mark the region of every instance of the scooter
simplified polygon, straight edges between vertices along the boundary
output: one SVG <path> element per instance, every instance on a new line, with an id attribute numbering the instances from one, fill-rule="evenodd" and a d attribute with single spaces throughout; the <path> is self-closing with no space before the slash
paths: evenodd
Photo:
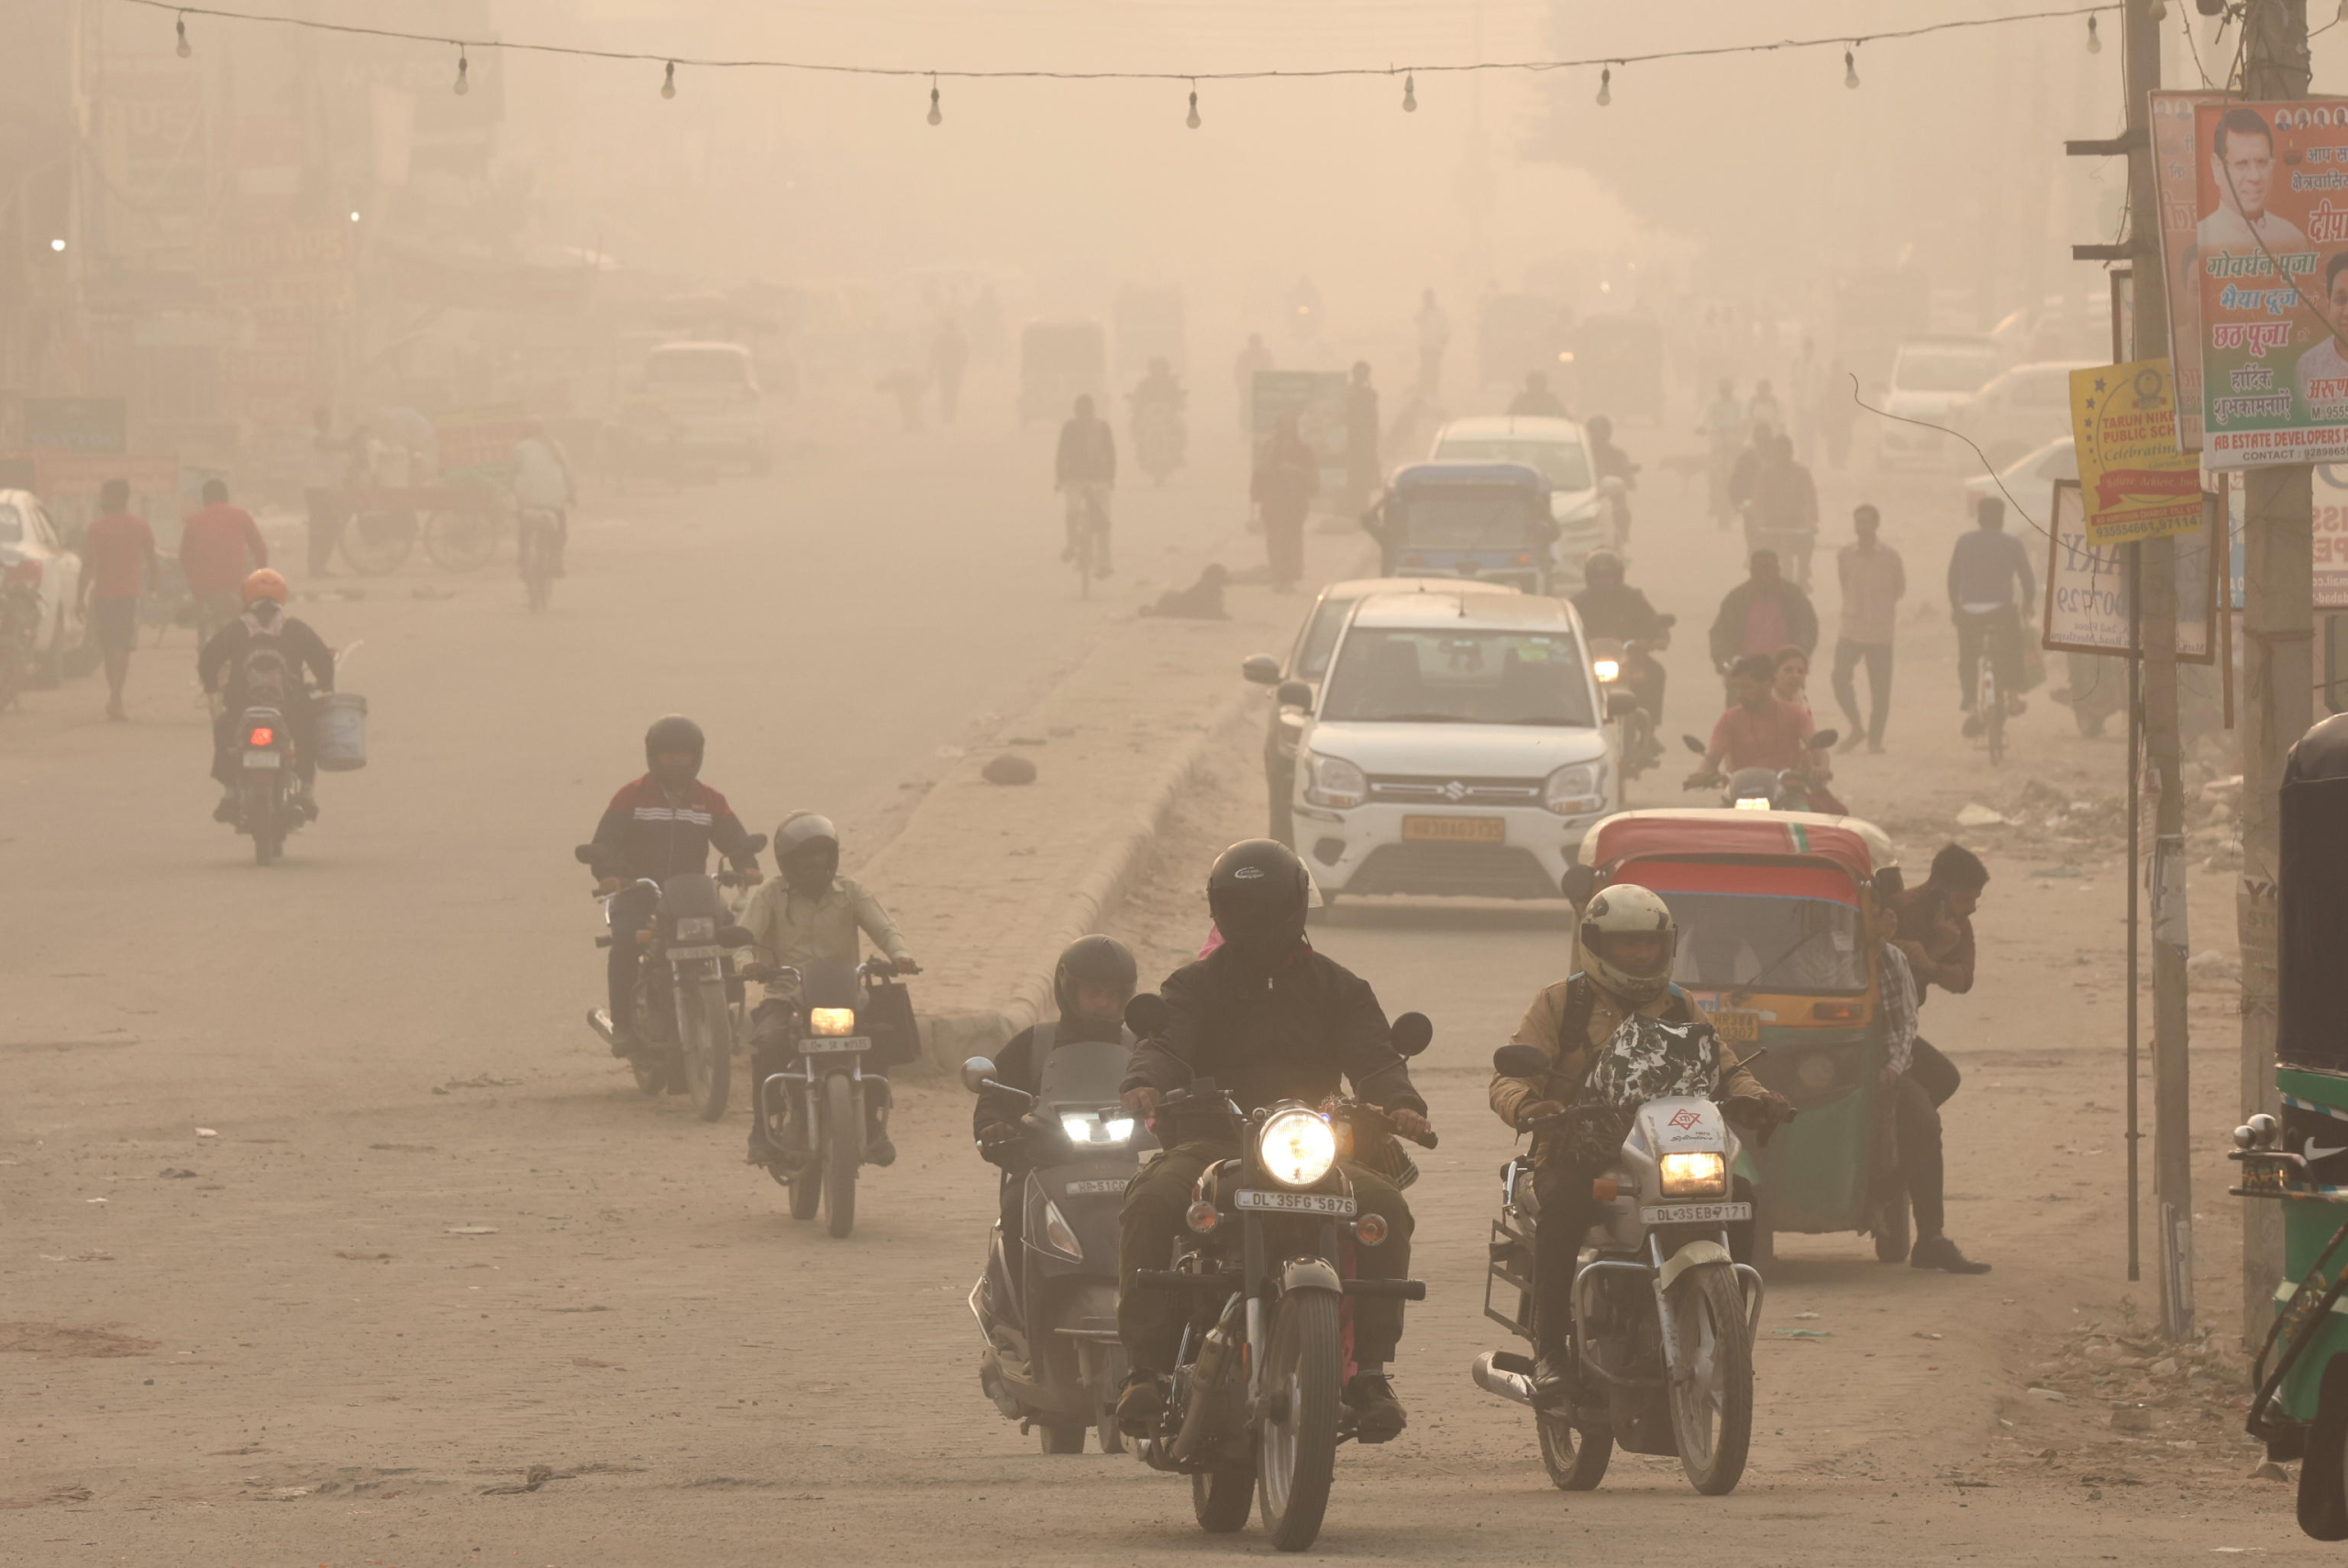
<path id="1" fill-rule="evenodd" d="M 1654 655 L 1668 645 L 1668 629 L 1675 618 L 1663 615 L 1664 634 L 1652 640 L 1592 637 L 1589 644 L 1592 672 L 1604 697 L 1607 720 L 1615 726 L 1616 753 L 1625 782 L 1654 767 L 1664 758 L 1664 748 L 1656 733 L 1656 713 L 1645 677 Z"/>
<path id="2" fill-rule="evenodd" d="M 1692 1094 L 1651 1099 L 1637 1108 L 1615 1165 L 1593 1183 L 1607 1216 L 1587 1237 L 1574 1275 L 1567 1395 L 1535 1395 L 1533 1358 L 1511 1352 L 1486 1352 L 1471 1366 L 1472 1380 L 1488 1392 L 1534 1409 L 1544 1466 L 1561 1490 L 1589 1490 L 1600 1484 L 1614 1450 L 1678 1457 L 1689 1482 L 1705 1496 L 1725 1495 L 1740 1481 L 1749 1450 L 1753 1408 L 1752 1347 L 1764 1296 L 1760 1273 L 1731 1256 L 1729 1226 L 1752 1221 L 1752 1203 L 1733 1198 L 1732 1180 L 1741 1145 L 1718 1105 Z M 1501 1207 L 1491 1231 L 1484 1315 L 1534 1343 L 1534 1249 L 1539 1217 L 1532 1158 L 1520 1154 L 1501 1169 Z M 1510 1045 L 1494 1054 L 1494 1069 L 1504 1076 L 1540 1078 L 1552 1068 L 1548 1053 L 1530 1045 Z M 1519 1131 L 1535 1131 L 1587 1112 L 1579 1108 Z"/>
<path id="3" fill-rule="evenodd" d="M 999 1082 L 994 1062 L 973 1056 L 961 1066 L 962 1082 L 975 1094 L 992 1088 L 1028 1103 L 1017 1142 L 1030 1164 L 1020 1182 L 1021 1231 L 1014 1247 L 1007 1245 L 1000 1218 L 992 1227 L 986 1268 L 968 1298 L 985 1342 L 979 1372 L 981 1386 L 1004 1417 L 1037 1432 L 1045 1453 L 1080 1453 L 1088 1426 L 1097 1431 L 1101 1452 L 1122 1452 L 1125 1442 L 1113 1408 L 1125 1376 L 1125 1360 L 1116 1329 L 1118 1220 L 1126 1187 L 1154 1139 L 1119 1103 L 1119 1087 L 1131 1061 L 1132 1041 L 1053 1043 L 1048 1023 L 1037 1026 L 1035 1050 L 1043 1066 L 1036 1092 Z"/>
<path id="4" fill-rule="evenodd" d="M 1757 767 L 1739 768 L 1724 778 L 1718 772 L 1699 772 L 1682 782 L 1687 790 L 1719 789 L 1722 792 L 1721 806 L 1736 810 L 1800 812 L 1826 809 L 1818 797 L 1828 795 L 1822 786 L 1800 769 L 1777 769 Z M 1823 754 L 1839 741 L 1839 731 L 1831 728 L 1816 732 L 1804 744 L 1807 750 Z M 1693 734 L 1683 734 L 1683 744 L 1700 757 L 1709 755 L 1707 745 Z M 1839 800 L 1832 803 L 1836 814 L 1843 814 Z"/>

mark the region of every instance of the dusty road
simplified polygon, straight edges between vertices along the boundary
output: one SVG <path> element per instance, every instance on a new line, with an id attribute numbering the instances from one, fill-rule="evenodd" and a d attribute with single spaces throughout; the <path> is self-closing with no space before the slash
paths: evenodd
<path id="1" fill-rule="evenodd" d="M 533 623 L 502 576 L 420 601 L 405 577 L 356 602 L 305 602 L 338 643 L 367 638 L 349 678 L 375 701 L 374 767 L 325 786 L 326 820 L 265 875 L 205 815 L 198 712 L 151 657 L 134 674 L 132 725 L 98 724 L 86 686 L 40 696 L 0 730 L 20 911 L 4 956 L 12 1008 L 0 1117 L 1 1557 L 28 1563 L 342 1564 L 1195 1561 L 1262 1552 L 1260 1536 L 1211 1544 L 1191 1527 L 1183 1487 L 1122 1459 L 1042 1457 L 979 1397 L 966 1294 L 993 1202 L 958 1088 L 931 1079 L 902 1092 L 896 1168 L 868 1174 L 855 1238 L 836 1243 L 784 1217 L 780 1191 L 735 1163 L 741 1132 L 638 1098 L 575 1020 L 599 974 L 570 847 L 634 758 L 645 717 L 684 706 L 712 727 L 709 777 L 762 828 L 790 805 L 821 803 L 869 840 L 885 835 L 903 784 L 984 711 L 1007 711 L 1131 607 L 1075 605 L 1045 546 L 1028 469 L 955 445 L 818 455 L 773 481 L 613 506 L 587 523 L 553 616 Z M 2141 1368 L 2130 1324 L 2121 1239 L 2120 860 L 2110 838 L 2025 823 L 1977 838 L 1994 870 L 1977 994 L 1933 1001 L 1925 1022 L 1969 1080 L 1950 1111 L 1952 1231 L 1998 1270 L 1970 1280 L 1878 1267 L 1856 1237 L 1789 1242 L 1770 1295 L 1766 1337 L 1755 1463 L 1733 1497 L 1699 1500 L 1663 1462 L 1621 1459 L 1603 1491 L 1569 1499 L 1547 1486 L 1522 1413 L 1472 1389 L 1486 1209 L 1509 1137 L 1481 1107 L 1488 1055 L 1558 961 L 1556 911 L 1373 901 L 1342 911 L 1315 940 L 1439 1029 L 1421 1072 L 1446 1140 L 1414 1193 L 1429 1302 L 1412 1312 L 1401 1370 L 1412 1430 L 1386 1450 L 1346 1453 L 1321 1553 L 1401 1561 L 2184 1562 L 2237 1551 L 2312 1562 L 2278 1484 L 2252 1480 L 2227 1367 Z M 2028 778 L 2071 800 L 2117 790 L 2118 756 L 2039 705 L 1999 780 L 1955 737 L 1944 621 L 1917 622 L 1890 754 L 1844 761 L 1844 794 L 1923 859 L 1968 799 L 2017 809 Z M 1199 934 L 1203 856 L 1262 821 L 1246 733 L 1180 814 L 1156 873 L 1116 921 L 1157 974 Z M 1700 628 L 1734 567 L 1667 480 L 1643 507 L 1635 578 L 1682 616 L 1674 720 L 1699 710 Z M 2230 992 L 2196 999 L 2204 1305 L 2230 1331 L 2230 1219 L 2218 1146 L 2234 1117 Z M 1942 481 L 1912 478 L 1869 491 L 1930 600 L 1955 513 Z M 1231 492 L 1200 478 L 1126 500 L 1123 565 L 1165 555 Z M 2197 881 L 2197 944 L 2232 948 L 2222 880 Z M 2153 1431 L 2110 1430 L 2119 1400 L 2155 1402 Z M 1826 476 L 1830 518 L 1860 495 Z"/>

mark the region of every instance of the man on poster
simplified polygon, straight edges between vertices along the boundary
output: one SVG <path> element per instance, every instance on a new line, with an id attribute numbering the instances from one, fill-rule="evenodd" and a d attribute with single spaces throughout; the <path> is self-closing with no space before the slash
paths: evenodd
<path id="1" fill-rule="evenodd" d="M 2197 227 L 2198 249 L 2203 254 L 2281 254 L 2308 248 L 2307 237 L 2298 226 L 2267 208 L 2276 161 L 2274 128 L 2257 110 L 2238 104 L 2221 112 L 2211 143 L 2212 167 L 2221 203 L 2217 210 L 2203 217 Z"/>

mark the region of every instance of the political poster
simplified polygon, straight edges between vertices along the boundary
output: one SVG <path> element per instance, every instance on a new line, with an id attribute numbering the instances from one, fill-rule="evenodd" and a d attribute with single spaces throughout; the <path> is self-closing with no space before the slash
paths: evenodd
<path id="1" fill-rule="evenodd" d="M 2065 480 L 2055 484 L 2049 535 L 2041 646 L 2048 649 L 2079 653 L 2127 653 L 2132 649 L 2129 550 L 2121 544 L 2098 544 L 2088 536 L 2080 483 Z M 2218 554 L 2214 549 L 2216 508 L 2210 504 L 2195 533 L 2179 536 L 2175 549 L 2178 593 L 2176 657 L 2181 663 L 2214 663 L 2212 627 L 2216 611 Z"/>
<path id="2" fill-rule="evenodd" d="M 2200 293 L 2193 271 L 2199 198 L 2199 166 L 2195 116 L 2201 105 L 2225 102 L 2223 94 L 2156 91 L 2150 95 L 2152 148 L 2154 160 L 2158 231 L 2167 305 L 2171 356 L 2175 366 L 2176 444 L 2180 450 L 2198 452 L 2203 445 L 2201 359 L 2199 354 Z M 2122 357 L 2125 348 L 2114 351 L 2115 360 Z"/>
<path id="3" fill-rule="evenodd" d="M 2192 273 L 2199 293 L 2198 353 L 2201 359 L 2205 463 L 2215 469 L 2348 458 L 2348 102 L 2309 103 L 2201 103 L 2195 112 L 2198 194 Z"/>
<path id="4" fill-rule="evenodd" d="M 2088 540 L 2099 546 L 2187 533 L 2201 526 L 2204 510 L 2198 458 L 2176 449 L 2169 360 L 2145 359 L 2070 372 L 2071 413 Z"/>

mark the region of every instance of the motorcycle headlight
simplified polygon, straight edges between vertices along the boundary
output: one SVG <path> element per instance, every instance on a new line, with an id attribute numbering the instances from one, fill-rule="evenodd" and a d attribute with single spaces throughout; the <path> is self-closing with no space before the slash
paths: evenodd
<path id="1" fill-rule="evenodd" d="M 1603 763 L 1574 764 L 1555 770 L 1545 782 L 1543 803 L 1547 811 L 1559 815 L 1584 814 L 1604 810 Z"/>
<path id="2" fill-rule="evenodd" d="M 1341 810 L 1361 806 L 1368 797 L 1367 775 L 1348 760 L 1309 752 L 1305 761 L 1307 784 L 1304 793 L 1308 804 Z"/>
<path id="3" fill-rule="evenodd" d="M 1614 681 L 1621 676 L 1621 665 L 1618 660 L 1609 657 L 1601 657 L 1593 661 L 1592 668 L 1596 678 L 1601 684 Z"/>
<path id="4" fill-rule="evenodd" d="M 850 1008 L 817 1007 L 809 1009 L 808 1024 L 812 1035 L 822 1037 L 844 1037 L 853 1035 L 856 1025 L 855 1009 Z"/>
<path id="5" fill-rule="evenodd" d="M 1663 1194 L 1667 1197 L 1724 1196 L 1729 1188 L 1725 1155 L 1717 1152 L 1666 1154 L 1659 1160 L 1659 1175 Z"/>
<path id="6" fill-rule="evenodd" d="M 1270 1116 L 1258 1133 L 1257 1155 L 1267 1173 L 1276 1183 L 1291 1187 L 1310 1187 L 1324 1177 L 1336 1159 L 1336 1137 L 1328 1121 L 1314 1111 L 1293 1108 Z"/>
<path id="7" fill-rule="evenodd" d="M 714 917 L 683 917 L 676 922 L 676 935 L 681 942 L 707 942 L 714 940 L 716 925 Z"/>
<path id="8" fill-rule="evenodd" d="M 1111 1117 L 1089 1113 L 1063 1113 L 1060 1118 L 1063 1132 L 1070 1143 L 1080 1147 L 1121 1147 L 1130 1142 L 1135 1126 L 1135 1119 L 1128 1117 Z"/>

